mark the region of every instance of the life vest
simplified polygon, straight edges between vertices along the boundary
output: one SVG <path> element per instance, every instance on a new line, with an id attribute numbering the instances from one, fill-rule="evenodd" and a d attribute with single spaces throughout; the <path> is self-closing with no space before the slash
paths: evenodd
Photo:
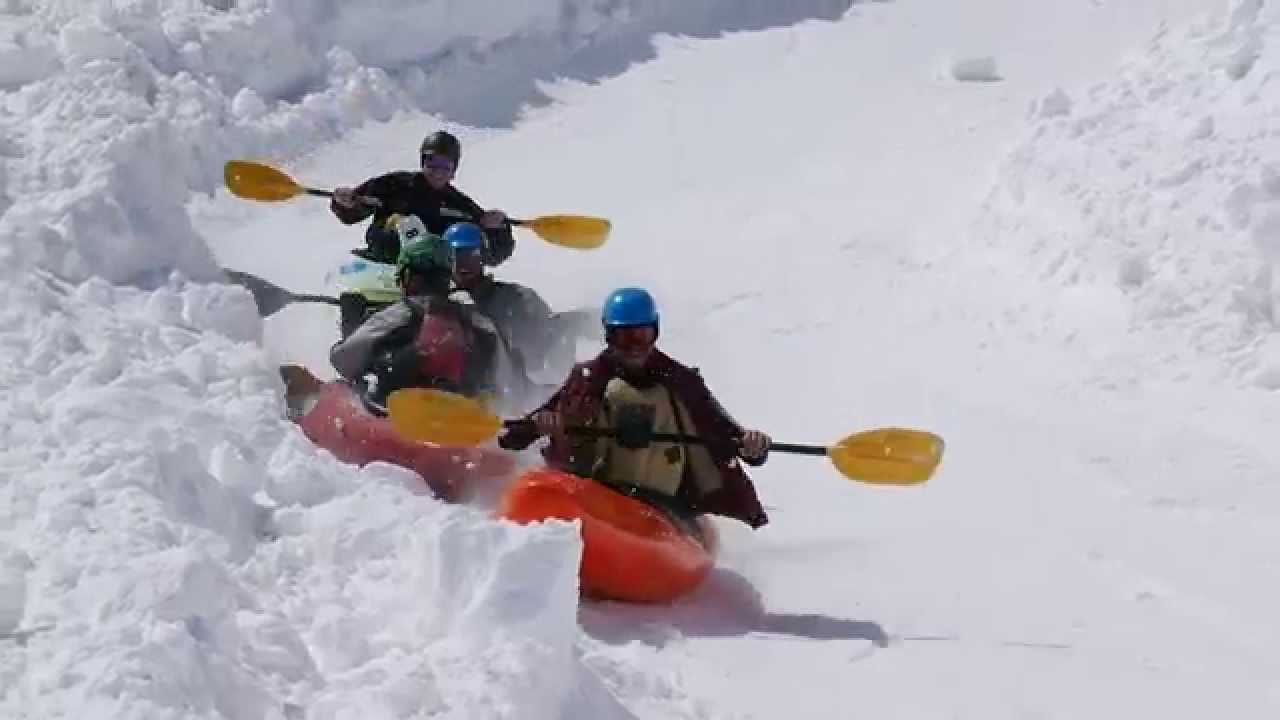
<path id="1" fill-rule="evenodd" d="M 623 447 L 612 437 L 597 439 L 596 456 L 598 464 L 595 474 L 598 479 L 610 484 L 638 486 L 671 497 L 678 493 L 687 468 L 697 488 L 704 494 L 721 488 L 721 480 L 714 461 L 703 445 L 654 441 L 643 448 L 632 449 Z M 599 427 L 616 427 L 617 413 L 623 406 L 633 404 L 649 406 L 653 411 L 653 433 L 684 434 L 693 430 L 688 409 L 670 390 L 660 384 L 640 389 L 620 378 L 612 378 L 607 383 L 597 421 Z"/>
<path id="2" fill-rule="evenodd" d="M 419 370 L 424 377 L 448 382 L 455 387 L 461 386 L 469 352 L 468 334 L 455 313 L 436 313 L 428 312 L 424 316 L 414 341 L 419 357 Z"/>

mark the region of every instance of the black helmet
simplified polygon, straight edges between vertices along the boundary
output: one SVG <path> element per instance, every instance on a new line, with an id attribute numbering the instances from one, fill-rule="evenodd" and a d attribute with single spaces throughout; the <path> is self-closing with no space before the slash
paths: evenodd
<path id="1" fill-rule="evenodd" d="M 420 159 L 431 154 L 439 154 L 450 158 L 456 167 L 460 162 L 461 144 L 457 137 L 447 131 L 435 131 L 426 136 L 420 145 Z"/>

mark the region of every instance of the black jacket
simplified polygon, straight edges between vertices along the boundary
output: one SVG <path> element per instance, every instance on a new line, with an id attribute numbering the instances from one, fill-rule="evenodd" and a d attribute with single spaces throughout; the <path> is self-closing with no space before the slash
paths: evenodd
<path id="1" fill-rule="evenodd" d="M 464 290 L 474 301 L 476 309 L 492 321 L 510 345 L 519 351 L 528 368 L 537 369 L 542 367 L 551 348 L 557 338 L 553 324 L 551 309 L 541 297 L 531 289 L 519 284 L 499 281 L 487 277 L 471 290 Z"/>
<path id="2" fill-rule="evenodd" d="M 348 225 L 357 223 L 373 215 L 373 219 L 366 233 L 369 260 L 394 263 L 399 252 L 399 236 L 384 226 L 386 218 L 393 214 L 418 216 L 429 232 L 440 235 L 452 224 L 461 221 L 477 222 L 484 211 L 477 203 L 451 184 L 440 190 L 433 189 L 420 172 L 397 171 L 369 179 L 355 188 L 356 195 L 374 197 L 382 202 L 377 208 L 361 205 L 348 209 L 331 202 L 330 209 L 339 220 Z M 486 229 L 485 264 L 496 267 L 510 257 L 514 249 L 514 240 L 510 226 L 500 229 Z"/>

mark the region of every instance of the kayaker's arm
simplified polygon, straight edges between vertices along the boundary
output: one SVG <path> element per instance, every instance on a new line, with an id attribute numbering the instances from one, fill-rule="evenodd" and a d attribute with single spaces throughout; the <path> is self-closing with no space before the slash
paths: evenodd
<path id="1" fill-rule="evenodd" d="M 468 195 L 451 184 L 446 190 L 447 194 L 446 205 L 455 208 L 468 214 L 473 222 L 481 225 L 486 241 L 482 253 L 483 261 L 486 266 L 495 267 L 509 259 L 514 252 L 515 242 L 511 226 L 507 221 L 496 224 L 485 222 L 487 211 Z M 500 211 L 491 211 L 504 216 Z"/>
<path id="2" fill-rule="evenodd" d="M 405 302 L 397 302 L 381 310 L 372 316 L 345 339 L 332 346 L 330 353 L 331 364 L 339 374 L 350 380 L 357 380 L 369 371 L 369 366 L 380 343 L 392 334 L 413 322 L 414 314 L 411 308 Z"/>
<path id="3" fill-rule="evenodd" d="M 498 445 L 504 449 L 515 451 L 522 451 L 531 445 L 545 434 L 538 426 L 535 417 L 542 413 L 554 413 L 559 404 L 563 389 L 556 391 L 544 404 L 524 417 L 506 422 L 503 430 L 498 439 Z"/>
<path id="4" fill-rule="evenodd" d="M 512 256 L 515 246 L 514 236 L 510 225 L 505 225 L 500 228 L 485 228 L 484 232 L 488 241 L 484 261 L 487 266 L 497 266 L 504 262 Z"/>
<path id="5" fill-rule="evenodd" d="M 330 210 L 341 222 L 347 225 L 351 225 L 362 221 L 375 213 L 376 206 L 368 200 L 382 201 L 393 181 L 394 174 L 388 174 L 366 180 L 351 191 L 355 203 L 348 205 L 341 203 L 336 193 L 330 203 Z"/>
<path id="6" fill-rule="evenodd" d="M 696 391 L 708 405 L 717 418 L 718 427 L 708 429 L 717 436 L 730 438 L 736 448 L 736 456 L 749 466 L 756 467 L 763 465 L 768 460 L 768 450 L 771 440 L 765 433 L 745 428 L 733 418 L 711 391 L 695 370 L 698 380 Z"/>
<path id="7" fill-rule="evenodd" d="M 507 424 L 498 439 L 499 446 L 504 449 L 518 452 L 524 450 L 537 441 L 541 434 L 531 419 L 525 418 Z"/>

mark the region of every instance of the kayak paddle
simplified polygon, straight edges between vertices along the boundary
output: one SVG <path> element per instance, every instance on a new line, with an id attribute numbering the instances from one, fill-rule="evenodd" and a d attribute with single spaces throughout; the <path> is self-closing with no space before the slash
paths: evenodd
<path id="1" fill-rule="evenodd" d="M 826 456 L 845 477 L 862 483 L 900 486 L 921 484 L 929 479 L 939 464 L 944 450 L 944 440 L 930 432 L 903 428 L 881 428 L 854 433 L 828 447 L 785 443 L 772 443 L 769 451 L 815 456 Z M 434 389 L 406 388 L 392 393 L 388 398 L 387 407 L 393 428 L 406 439 L 443 445 L 473 446 L 494 438 L 503 427 L 527 422 L 523 420 L 504 420 L 486 410 L 480 403 L 463 396 Z M 649 438 L 654 441 L 699 444 L 704 440 L 696 436 L 653 432 Z M 615 432 L 610 428 L 565 428 L 570 435 L 609 436 Z"/>
<path id="2" fill-rule="evenodd" d="M 232 160 L 224 165 L 224 180 L 229 190 L 238 197 L 264 202 L 283 202 L 304 194 L 322 197 L 332 197 L 333 191 L 302 186 L 287 174 L 271 166 L 250 161 Z M 512 225 L 527 228 L 549 243 L 565 247 L 584 250 L 598 248 L 604 244 L 611 229 L 610 220 L 598 217 L 560 214 L 524 219 L 508 218 Z M 362 201 L 372 205 L 379 204 L 376 198 L 363 197 Z"/>
<path id="3" fill-rule="evenodd" d="M 253 297 L 261 317 L 269 317 L 289 305 L 295 303 L 320 303 L 338 306 L 341 302 L 336 298 L 323 295 L 293 293 L 260 277 L 244 272 L 223 268 L 230 281 L 247 289 Z"/>

